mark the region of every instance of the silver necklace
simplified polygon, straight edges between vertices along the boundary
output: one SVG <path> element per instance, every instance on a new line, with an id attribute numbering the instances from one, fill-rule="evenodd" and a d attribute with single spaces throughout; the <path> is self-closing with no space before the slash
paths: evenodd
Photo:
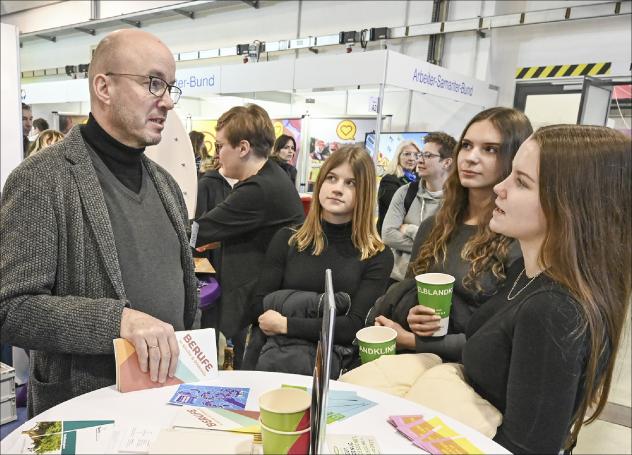
<path id="1" fill-rule="evenodd" d="M 525 289 L 544 271 L 539 272 L 529 280 L 515 295 L 511 296 L 511 294 L 514 290 L 522 275 L 525 271 L 525 267 L 523 269 L 520 274 L 519 274 L 507 296 L 507 299 L 510 301 L 514 299 Z"/>

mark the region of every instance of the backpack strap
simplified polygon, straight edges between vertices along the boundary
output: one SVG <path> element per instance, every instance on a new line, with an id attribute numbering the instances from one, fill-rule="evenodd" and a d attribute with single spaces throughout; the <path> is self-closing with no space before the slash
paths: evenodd
<path id="1" fill-rule="evenodd" d="M 415 181 L 410 183 L 407 190 L 404 200 L 404 205 L 405 211 L 407 214 L 415 198 L 419 188 L 419 181 L 422 179 L 418 179 Z"/>

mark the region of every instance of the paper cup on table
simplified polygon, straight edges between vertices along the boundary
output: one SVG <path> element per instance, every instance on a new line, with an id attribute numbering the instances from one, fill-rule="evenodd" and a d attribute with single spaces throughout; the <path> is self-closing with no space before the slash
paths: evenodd
<path id="1" fill-rule="evenodd" d="M 263 450 L 264 454 L 303 454 L 308 455 L 310 446 L 310 426 L 304 429 L 299 431 L 286 432 L 277 430 L 270 428 L 260 421 Z"/>
<path id="2" fill-rule="evenodd" d="M 437 273 L 425 273 L 415 277 L 417 287 L 418 303 L 427 307 L 433 308 L 437 315 L 441 317 L 440 324 L 440 329 L 431 336 L 443 336 L 447 334 L 452 299 L 453 287 L 455 278 L 449 274 Z"/>
<path id="3" fill-rule="evenodd" d="M 396 350 L 396 342 L 397 332 L 392 328 L 381 326 L 372 326 L 361 329 L 357 332 L 356 336 L 359 346 L 359 351 L 362 364 L 370 362 L 384 355 L 394 355 Z"/>
<path id="4" fill-rule="evenodd" d="M 310 416 L 311 396 L 306 391 L 295 388 L 279 388 L 267 392 L 261 395 L 259 399 L 260 415 L 261 423 L 272 430 L 284 432 L 294 432 L 309 429 L 310 425 Z"/>

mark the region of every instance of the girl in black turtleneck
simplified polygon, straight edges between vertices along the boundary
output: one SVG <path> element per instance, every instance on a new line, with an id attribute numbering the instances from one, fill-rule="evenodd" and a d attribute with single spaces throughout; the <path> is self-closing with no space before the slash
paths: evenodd
<path id="1" fill-rule="evenodd" d="M 269 246 L 255 298 L 255 309 L 260 315 L 258 319 L 260 329 L 268 336 L 285 335 L 316 342 L 319 338 L 322 319 L 288 318 L 270 309 L 261 315 L 264 296 L 274 291 L 286 289 L 324 293 L 325 269 L 332 268 L 334 292 L 347 292 L 352 299 L 349 313 L 336 318 L 334 344 L 351 345 L 357 331 L 363 327 L 366 314 L 376 300 L 385 290 L 393 263 L 391 250 L 383 246 L 372 221 L 375 204 L 375 170 L 372 160 L 364 148 L 355 146 L 344 146 L 333 154 L 322 167 L 314 190 L 312 206 L 304 224 L 296 229 L 284 228 L 277 233 Z"/>

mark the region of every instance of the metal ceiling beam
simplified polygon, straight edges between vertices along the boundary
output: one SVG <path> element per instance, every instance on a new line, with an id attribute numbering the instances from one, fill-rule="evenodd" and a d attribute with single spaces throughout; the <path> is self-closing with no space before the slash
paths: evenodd
<path id="1" fill-rule="evenodd" d="M 120 19 L 120 21 L 129 25 L 139 28 L 141 28 L 141 21 L 137 20 L 124 19 Z"/>
<path id="2" fill-rule="evenodd" d="M 56 42 L 56 36 L 50 36 L 38 34 L 37 33 L 36 37 L 47 40 L 52 42 Z"/>
<path id="3" fill-rule="evenodd" d="M 90 35 L 95 36 L 96 34 L 96 33 L 95 29 L 91 29 L 82 27 L 75 27 L 74 29 Z"/>
<path id="4" fill-rule="evenodd" d="M 187 17 L 191 19 L 195 19 L 195 14 L 193 11 L 189 11 L 181 9 L 174 9 L 173 11 L 179 14 Z"/>
<path id="5" fill-rule="evenodd" d="M 118 16 L 86 21 L 81 23 L 71 24 L 53 28 L 39 30 L 20 34 L 20 38 L 26 38 L 36 36 L 40 34 L 57 34 L 64 31 L 73 29 L 77 27 L 92 28 L 99 30 L 100 26 L 106 26 L 114 23 L 120 21 L 136 27 L 141 27 L 141 20 L 148 18 L 157 13 L 166 13 L 171 12 L 175 9 L 182 9 L 183 4 L 175 4 L 131 13 Z M 185 5 L 187 8 L 204 6 L 208 7 L 214 5 L 219 5 L 218 0 L 197 0 L 189 2 Z"/>

